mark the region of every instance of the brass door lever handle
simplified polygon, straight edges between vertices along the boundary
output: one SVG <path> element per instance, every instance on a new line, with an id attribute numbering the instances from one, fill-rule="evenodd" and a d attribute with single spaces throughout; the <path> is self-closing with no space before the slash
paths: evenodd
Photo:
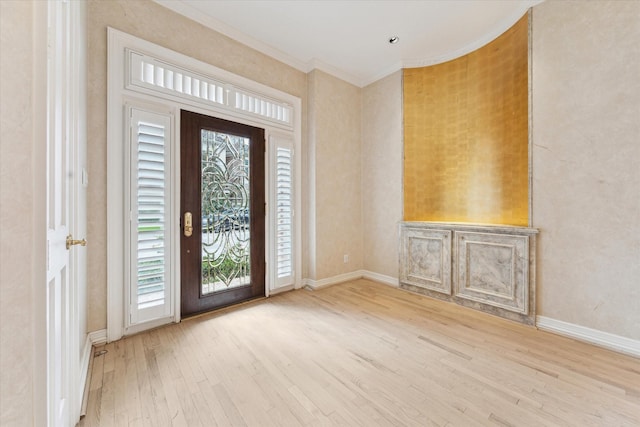
<path id="1" fill-rule="evenodd" d="M 72 235 L 68 235 L 66 238 L 66 249 L 69 250 L 71 246 L 75 245 L 86 246 L 88 242 L 84 239 L 80 240 L 74 240 Z"/>
<path id="2" fill-rule="evenodd" d="M 192 236 L 193 230 L 192 212 L 185 212 L 184 217 L 184 236 L 188 237 Z"/>

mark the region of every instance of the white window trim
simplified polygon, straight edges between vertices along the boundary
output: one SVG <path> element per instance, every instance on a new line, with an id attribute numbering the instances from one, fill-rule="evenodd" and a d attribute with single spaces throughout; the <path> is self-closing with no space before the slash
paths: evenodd
<path id="1" fill-rule="evenodd" d="M 173 140 L 179 142 L 180 108 L 258 127 L 264 128 L 267 144 L 271 133 L 285 134 L 293 137 L 295 153 L 301 153 L 301 100 L 297 97 L 261 84 L 114 29 L 108 27 L 108 84 L 107 107 L 107 342 L 117 340 L 126 335 L 167 323 L 180 321 L 180 291 L 179 250 L 174 250 L 172 262 L 173 279 L 171 284 L 174 309 L 170 317 L 127 327 L 125 316 L 129 309 L 125 305 L 125 218 L 124 190 L 125 186 L 125 117 L 126 105 L 142 106 L 152 104 L 157 108 L 161 108 L 174 115 Z M 274 122 L 257 114 L 227 105 L 207 105 L 199 100 L 156 91 L 151 88 L 128 84 L 125 74 L 128 50 L 132 50 L 229 85 L 237 91 L 280 102 L 292 108 L 291 124 Z M 294 185 L 296 189 L 294 226 L 295 230 L 294 240 L 296 248 L 294 254 L 295 288 L 301 287 L 301 197 L 301 162 L 298 155 L 298 159 L 294 164 Z M 171 209 L 174 218 L 179 218 L 179 179 L 179 148 L 175 148 L 173 160 L 173 184 L 176 188 Z M 265 188 L 268 204 L 271 199 L 269 175 L 274 168 L 266 159 L 266 171 Z M 267 265 L 265 292 L 267 296 L 276 288 L 272 285 L 271 261 Z M 266 243 L 266 255 L 268 262 L 273 242 L 269 234 Z M 179 242 L 180 227 L 174 227 L 173 240 Z M 268 231 L 272 222 L 268 212 L 266 223 Z"/>
<path id="2" fill-rule="evenodd" d="M 270 97 L 230 83 L 218 80 L 210 74 L 204 75 L 169 62 L 161 60 L 136 50 L 126 49 L 125 56 L 125 61 L 127 68 L 125 79 L 126 88 L 137 92 L 148 93 L 154 95 L 161 93 L 163 98 L 198 104 L 206 108 L 212 107 L 230 112 L 236 112 L 255 119 L 268 122 L 277 127 L 292 129 L 293 120 L 292 111 L 293 107 L 286 102 L 279 101 Z"/>

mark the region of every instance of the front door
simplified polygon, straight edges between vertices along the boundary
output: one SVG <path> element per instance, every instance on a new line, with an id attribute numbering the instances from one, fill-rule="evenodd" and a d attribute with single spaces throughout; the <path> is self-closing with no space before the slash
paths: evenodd
<path id="1" fill-rule="evenodd" d="M 211 117 L 182 110 L 181 115 L 181 247 L 181 316 L 185 317 L 265 295 L 265 171 L 264 163 L 265 141 L 263 129 Z"/>

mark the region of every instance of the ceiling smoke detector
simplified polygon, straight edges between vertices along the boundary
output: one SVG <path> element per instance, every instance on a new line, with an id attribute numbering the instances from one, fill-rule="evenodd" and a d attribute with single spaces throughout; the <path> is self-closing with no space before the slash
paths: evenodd
<path id="1" fill-rule="evenodd" d="M 397 44 L 399 41 L 399 37 L 397 36 L 390 36 L 388 40 L 389 44 Z"/>

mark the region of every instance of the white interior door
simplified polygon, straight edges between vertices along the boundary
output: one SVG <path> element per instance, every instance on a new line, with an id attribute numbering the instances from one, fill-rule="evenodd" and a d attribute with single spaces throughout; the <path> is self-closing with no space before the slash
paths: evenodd
<path id="1" fill-rule="evenodd" d="M 79 380 L 81 351 L 86 333 L 86 254 L 77 233 L 84 233 L 86 226 L 86 175 L 84 168 L 86 153 L 84 106 L 84 73 L 82 41 L 84 9 L 81 2 L 67 2 L 50 0 L 47 9 L 49 42 L 47 52 L 47 196 L 46 208 L 47 230 L 47 282 L 46 286 L 47 354 L 47 425 L 52 426 L 74 426 L 79 416 L 82 388 Z"/>
<path id="2" fill-rule="evenodd" d="M 46 291 L 47 303 L 47 372 L 48 426 L 65 426 L 69 424 L 69 382 L 68 349 L 69 329 L 68 325 L 69 315 L 68 299 L 70 278 L 69 253 L 66 247 L 66 239 L 69 233 L 70 224 L 69 205 L 69 151 L 67 136 L 66 92 L 65 67 L 66 38 L 63 30 L 65 18 L 65 4 L 58 2 L 50 2 L 48 9 L 48 31 L 49 37 L 47 73 L 47 119 L 48 123 L 47 136 L 47 283 Z"/>

